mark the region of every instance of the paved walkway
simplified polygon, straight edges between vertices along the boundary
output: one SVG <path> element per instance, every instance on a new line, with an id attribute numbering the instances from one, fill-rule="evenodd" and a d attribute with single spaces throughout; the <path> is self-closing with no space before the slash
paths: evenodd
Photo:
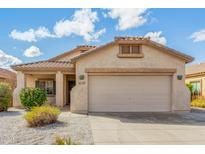
<path id="1" fill-rule="evenodd" d="M 91 126 L 94 142 L 94 144 L 205 144 L 205 113 L 192 113 L 180 114 L 156 113 L 150 114 L 139 113 L 137 114 L 94 114 L 89 116 L 89 119 Z"/>

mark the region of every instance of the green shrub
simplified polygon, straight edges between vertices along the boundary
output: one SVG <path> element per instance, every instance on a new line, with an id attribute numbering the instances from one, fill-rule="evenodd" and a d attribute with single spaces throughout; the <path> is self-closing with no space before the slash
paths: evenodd
<path id="1" fill-rule="evenodd" d="M 31 127 L 35 127 L 42 126 L 48 124 L 54 123 L 56 122 L 58 117 L 60 113 L 60 111 L 57 107 L 51 106 L 41 106 L 39 107 L 33 107 L 30 112 L 27 112 L 24 116 L 25 120 L 27 121 L 29 126 Z"/>
<path id="2" fill-rule="evenodd" d="M 0 82 L 0 111 L 7 111 L 10 101 L 11 103 L 12 95 L 12 90 L 11 86 L 7 83 Z"/>
<path id="3" fill-rule="evenodd" d="M 20 98 L 22 105 L 28 109 L 32 109 L 30 108 L 37 106 L 41 106 L 46 100 L 47 102 L 47 96 L 46 91 L 38 88 L 25 88 L 21 90 L 20 94 Z"/>
<path id="4" fill-rule="evenodd" d="M 192 107 L 196 107 L 205 108 L 205 100 L 201 99 L 195 99 L 197 100 L 193 100 L 191 103 L 191 105 Z"/>
<path id="5" fill-rule="evenodd" d="M 186 84 L 186 85 L 189 89 L 192 94 L 193 85 L 189 83 Z"/>
<path id="6" fill-rule="evenodd" d="M 58 136 L 55 138 L 55 143 L 53 144 L 60 145 L 77 145 L 77 143 L 73 142 L 70 137 L 66 138 L 62 138 Z"/>

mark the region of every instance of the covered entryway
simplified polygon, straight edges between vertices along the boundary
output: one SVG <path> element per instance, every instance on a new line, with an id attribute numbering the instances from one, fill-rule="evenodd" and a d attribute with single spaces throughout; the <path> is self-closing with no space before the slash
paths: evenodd
<path id="1" fill-rule="evenodd" d="M 89 112 L 166 112 L 171 111 L 171 83 L 172 75 L 162 75 L 164 76 L 154 75 L 150 76 L 150 75 L 145 76 L 143 75 L 125 75 L 121 76 L 117 75 L 111 76 L 113 75 L 89 75 L 89 84 L 88 88 L 89 96 L 88 100 L 89 102 L 88 106 Z"/>

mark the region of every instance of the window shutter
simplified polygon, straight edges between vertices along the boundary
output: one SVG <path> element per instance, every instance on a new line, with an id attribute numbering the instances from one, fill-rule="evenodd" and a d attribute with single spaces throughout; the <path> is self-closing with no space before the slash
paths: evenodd
<path id="1" fill-rule="evenodd" d="M 35 87 L 37 88 L 41 87 L 39 85 L 39 81 L 37 81 L 39 80 L 35 81 Z"/>
<path id="2" fill-rule="evenodd" d="M 56 93 L 56 81 L 53 81 L 53 86 L 54 96 Z"/>
<path id="3" fill-rule="evenodd" d="M 132 46 L 132 53 L 135 54 L 139 54 L 140 52 L 140 46 L 139 45 L 137 46 Z"/>
<path id="4" fill-rule="evenodd" d="M 130 46 L 128 45 L 121 45 L 121 54 L 129 54 L 130 52 Z"/>

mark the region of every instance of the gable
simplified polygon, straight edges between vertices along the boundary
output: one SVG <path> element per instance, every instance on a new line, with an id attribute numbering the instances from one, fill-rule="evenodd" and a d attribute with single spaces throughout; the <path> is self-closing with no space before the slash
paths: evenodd
<path id="1" fill-rule="evenodd" d="M 71 52 L 62 56 L 59 57 L 54 60 L 61 61 L 70 61 L 72 58 L 81 54 L 81 51 L 77 50 L 75 52 Z"/>
<path id="2" fill-rule="evenodd" d="M 63 53 L 59 55 L 57 55 L 57 56 L 50 59 L 48 60 L 51 61 L 69 61 L 73 58 L 82 54 L 83 53 L 84 53 L 89 50 L 94 48 L 97 46 L 82 45 L 81 46 L 77 46 L 77 47 L 69 51 Z"/>
<path id="3" fill-rule="evenodd" d="M 181 72 L 184 72 L 185 61 L 172 55 L 168 54 L 157 49 L 146 45 L 142 45 L 142 51 L 144 55 L 143 57 L 139 58 L 120 58 L 116 55 L 119 53 L 119 45 L 117 44 L 112 44 L 101 49 L 97 52 L 93 52 L 93 53 L 86 56 L 82 57 L 76 61 L 76 74 L 81 74 L 79 73 L 85 72 L 85 69 L 90 68 L 172 68 L 176 69 Z"/>
<path id="4" fill-rule="evenodd" d="M 160 44 L 150 40 L 150 38 L 138 37 L 116 37 L 114 41 L 98 47 L 93 49 L 91 49 L 87 52 L 75 57 L 70 60 L 75 61 L 76 61 L 80 59 L 80 58 L 88 55 L 94 53 L 92 52 L 97 52 L 106 47 L 114 44 L 121 45 L 144 45 L 149 46 L 155 48 L 160 51 L 174 56 L 183 60 L 187 63 L 192 62 L 194 58 L 181 52 L 175 50 Z"/>

